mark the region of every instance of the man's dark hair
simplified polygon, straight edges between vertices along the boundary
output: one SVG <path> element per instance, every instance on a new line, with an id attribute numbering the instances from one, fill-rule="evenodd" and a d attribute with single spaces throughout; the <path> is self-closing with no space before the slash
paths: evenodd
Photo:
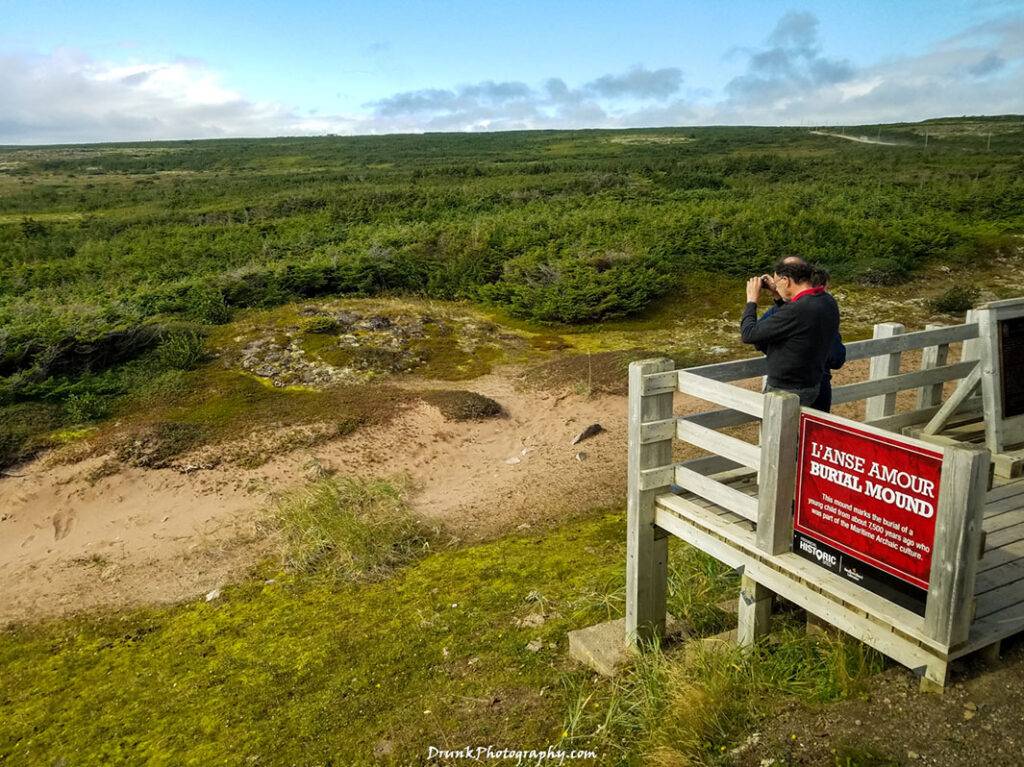
<path id="1" fill-rule="evenodd" d="M 811 283 L 815 287 L 826 287 L 830 281 L 830 273 L 823 267 L 816 265 L 812 267 Z"/>
<path id="2" fill-rule="evenodd" d="M 812 277 L 812 267 L 805 262 L 792 262 L 788 263 L 781 261 L 775 265 L 774 272 L 777 277 L 788 277 L 795 283 L 802 284 L 810 282 Z"/>

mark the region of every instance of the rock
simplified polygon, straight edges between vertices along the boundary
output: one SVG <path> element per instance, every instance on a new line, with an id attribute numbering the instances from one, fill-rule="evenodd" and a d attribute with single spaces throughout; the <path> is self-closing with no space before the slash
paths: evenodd
<path id="1" fill-rule="evenodd" d="M 541 626 L 547 620 L 546 616 L 540 613 L 532 613 L 522 618 L 514 621 L 518 627 L 526 627 L 535 628 Z"/>
<path id="2" fill-rule="evenodd" d="M 720 356 L 728 353 L 729 349 L 726 347 L 718 346 L 714 346 L 709 349 L 709 353 L 718 356 Z"/>
<path id="3" fill-rule="evenodd" d="M 205 601 L 209 602 L 213 601 L 217 599 L 221 596 L 221 590 L 218 588 L 216 588 L 207 593 L 205 597 Z"/>
<path id="4" fill-rule="evenodd" d="M 586 460 L 588 456 L 587 452 L 577 452 L 575 456 L 576 460 L 582 462 Z"/>
<path id="5" fill-rule="evenodd" d="M 520 456 L 511 456 L 505 460 L 505 463 L 511 465 L 520 464 L 521 460 Z"/>
<path id="6" fill-rule="evenodd" d="M 526 645 L 526 649 L 531 652 L 537 652 L 544 648 L 544 643 L 539 639 L 533 639 Z"/>
<path id="7" fill-rule="evenodd" d="M 968 722 L 976 716 L 976 712 L 972 710 L 965 710 L 963 713 L 963 719 Z"/>
<path id="8" fill-rule="evenodd" d="M 977 711 L 978 707 L 977 704 L 971 701 L 969 701 L 964 704 L 964 708 L 971 711 Z"/>
<path id="9" fill-rule="evenodd" d="M 597 423 L 593 423 L 586 427 L 574 437 L 571 444 L 576 445 L 605 431 L 604 427 Z"/>
<path id="10" fill-rule="evenodd" d="M 908 759 L 912 760 L 916 760 L 919 758 L 919 754 L 913 751 L 908 751 L 907 754 Z"/>

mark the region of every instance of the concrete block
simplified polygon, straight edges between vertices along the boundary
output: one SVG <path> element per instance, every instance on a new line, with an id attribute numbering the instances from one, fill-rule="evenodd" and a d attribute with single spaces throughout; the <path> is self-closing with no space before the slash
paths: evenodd
<path id="1" fill-rule="evenodd" d="M 638 652 L 635 647 L 626 641 L 625 618 L 619 618 L 568 632 L 569 652 L 572 658 L 605 676 L 612 677 L 629 664 Z M 677 641 L 685 637 L 687 633 L 685 626 L 670 615 L 666 617 L 666 641 Z"/>

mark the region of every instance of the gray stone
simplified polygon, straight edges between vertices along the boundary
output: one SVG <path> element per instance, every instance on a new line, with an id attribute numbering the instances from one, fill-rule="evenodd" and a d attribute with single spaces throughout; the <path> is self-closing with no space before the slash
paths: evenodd
<path id="1" fill-rule="evenodd" d="M 571 444 L 574 445 L 578 444 L 585 440 L 593 437 L 603 432 L 604 428 L 598 423 L 593 423 L 585 428 L 575 436 Z"/>

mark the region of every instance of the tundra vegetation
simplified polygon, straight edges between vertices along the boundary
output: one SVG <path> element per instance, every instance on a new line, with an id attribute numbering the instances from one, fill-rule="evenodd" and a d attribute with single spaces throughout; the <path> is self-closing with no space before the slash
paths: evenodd
<path id="1" fill-rule="evenodd" d="M 883 126 L 888 145 L 862 145 L 799 129 L 721 128 L 209 141 L 0 149 L 0 469 L 54 446 L 86 442 L 118 464 L 161 469 L 187 453 L 271 425 L 292 442 L 252 443 L 237 460 L 257 467 L 275 451 L 340 436 L 388 417 L 419 397 L 452 422 L 504 417 L 500 404 L 462 387 L 501 361 L 538 360 L 521 378 L 530 387 L 621 394 L 627 360 L 649 353 L 635 334 L 605 347 L 600 339 L 660 325 L 671 311 L 700 330 L 702 321 L 733 322 L 718 289 L 793 253 L 824 263 L 844 286 L 888 289 L 944 268 L 963 274 L 1019 252 L 1024 226 L 1024 124 L 1019 116 Z M 213 600 L 7 627 L 0 634 L 0 762 L 14 764 L 424 764 L 428 745 L 594 748 L 601 764 L 721 765 L 777 700 L 822 702 L 860 693 L 883 661 L 855 641 L 804 635 L 799 615 L 782 613 L 777 633 L 748 653 L 692 642 L 648 654 L 616 681 L 597 678 L 566 659 L 566 631 L 623 614 L 624 512 L 612 507 L 475 545 L 461 545 L 408 511 L 406 481 L 320 476 L 262 511 L 261 529 L 280 549 Z M 669 608 L 699 639 L 731 625 L 721 601 L 736 598 L 736 576 L 690 547 L 672 542 Z M 935 313 L 961 313 L 980 297 L 967 285 L 940 285 L 920 299 Z M 836 756 L 836 765 L 889 764 L 853 743 Z M 419 375 L 423 391 L 389 379 Z"/>

